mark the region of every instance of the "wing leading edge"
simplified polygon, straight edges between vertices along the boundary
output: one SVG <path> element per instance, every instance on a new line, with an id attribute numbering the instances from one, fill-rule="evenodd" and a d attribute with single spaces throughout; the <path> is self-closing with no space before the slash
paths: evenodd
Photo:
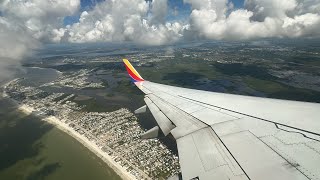
<path id="1" fill-rule="evenodd" d="M 134 81 L 138 88 L 146 94 L 145 102 L 165 135 L 171 133 L 176 140 L 183 179 L 262 179 L 320 179 L 320 128 L 320 104 L 252 97 L 202 91 L 164 85 L 143 80 L 144 81 Z M 132 66 L 129 61 L 123 60 Z"/>

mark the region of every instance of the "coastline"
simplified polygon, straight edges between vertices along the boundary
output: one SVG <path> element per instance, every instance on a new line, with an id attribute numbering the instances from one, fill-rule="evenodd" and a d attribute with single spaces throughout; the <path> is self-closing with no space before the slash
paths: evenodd
<path id="1" fill-rule="evenodd" d="M 16 81 L 20 78 L 16 78 L 12 80 L 7 82 L 4 84 L 0 86 L 2 93 L 1 97 L 8 98 L 9 98 L 9 97 L 5 90 L 8 85 L 14 81 Z"/>
<path id="2" fill-rule="evenodd" d="M 137 178 L 131 174 L 123 167 L 112 159 L 112 157 L 107 154 L 107 153 L 103 151 L 94 143 L 90 141 L 84 136 L 83 136 L 70 127 L 59 119 L 53 116 L 49 116 L 42 119 L 41 120 L 45 121 L 53 125 L 59 129 L 75 139 L 92 152 L 102 160 L 111 168 L 115 171 L 115 173 L 125 180 L 134 180 Z M 35 109 L 31 107 L 24 104 L 20 104 L 17 102 L 18 107 L 17 109 L 24 113 L 28 115 L 35 111 Z M 6 98 L 10 98 L 6 92 L 5 90 L 6 86 L 13 82 L 14 81 L 18 80 L 20 78 L 16 78 L 1 86 L 2 92 L 2 97 Z"/>
<path id="3" fill-rule="evenodd" d="M 133 175 L 126 171 L 126 169 L 112 159 L 112 157 L 107 154 L 107 153 L 103 151 L 94 143 L 90 141 L 84 136 L 83 136 L 70 127 L 66 124 L 61 121 L 57 118 L 53 116 L 49 116 L 49 117 L 44 118 L 41 120 L 48 122 L 69 135 L 74 138 L 84 146 L 91 151 L 102 160 L 119 175 L 122 179 L 127 180 L 137 179 Z M 30 114 L 35 110 L 31 107 L 24 104 L 18 107 L 18 111 L 19 110 L 26 114 Z"/>
<path id="4" fill-rule="evenodd" d="M 70 119 L 65 115 L 69 112 L 67 108 L 74 108 L 71 106 L 66 106 L 66 112 L 62 108 L 61 103 L 57 104 L 52 99 L 62 96 L 60 95 L 51 97 L 46 101 L 45 100 L 37 102 L 37 98 L 28 98 L 43 91 L 37 91 L 36 87 L 25 85 L 19 86 L 20 80 L 24 80 L 26 78 L 16 78 L 6 81 L 2 81 L 0 85 L 0 98 L 9 103 L 12 110 L 16 112 L 18 111 L 24 114 L 31 115 L 36 118 L 37 121 L 48 123 L 56 127 L 61 132 L 62 131 L 73 138 L 79 142 L 85 147 L 87 152 L 90 151 L 100 158 L 99 163 L 99 173 L 105 173 L 104 170 L 107 171 L 108 177 L 115 177 L 123 179 L 152 179 L 149 175 L 140 168 L 141 167 L 148 170 L 155 169 L 159 164 L 159 168 L 167 170 L 164 174 L 159 174 L 163 171 L 157 171 L 158 174 L 151 174 L 155 178 L 159 178 L 155 176 L 162 176 L 158 179 L 164 179 L 163 175 L 167 176 L 173 173 L 177 174 L 177 158 L 172 156 L 171 152 L 163 145 L 157 141 L 141 141 L 135 137 L 144 130 L 139 126 L 135 120 L 137 120 L 128 109 L 122 108 L 117 111 L 109 117 L 109 113 L 104 113 L 95 115 L 95 113 L 79 113 L 77 117 L 71 116 Z M 109 143 L 114 143 L 115 139 L 101 139 L 90 131 L 77 124 L 77 120 L 81 120 L 82 118 L 90 122 L 91 118 L 95 119 L 105 117 L 112 122 L 114 131 L 113 131 L 115 138 L 119 138 L 118 130 L 124 128 L 128 133 L 128 143 L 133 142 L 133 146 L 125 147 L 125 149 L 117 149 L 117 152 L 108 146 Z M 152 160 L 147 163 L 139 159 L 140 155 L 144 153 L 156 160 L 157 164 Z M 62 110 L 55 116 L 51 109 L 54 111 Z M 119 119 L 123 120 L 126 123 L 118 124 Z M 174 168 L 168 168 L 168 164 L 172 164 Z M 100 162 L 101 159 L 105 163 L 104 167 Z M 168 157 L 168 160 L 163 160 L 163 157 Z M 156 150 L 153 149 L 154 145 L 158 147 Z M 21 98 L 19 93 L 24 93 Z M 73 154 L 73 149 L 68 153 Z M 84 159 L 88 158 L 84 153 Z M 71 162 L 77 162 L 69 158 Z M 112 168 L 112 174 L 108 173 Z M 78 110 L 76 106 L 73 110 Z M 14 97 L 21 100 L 15 100 Z M 127 118 L 133 116 L 133 119 Z M 3 107 L 7 107 L 5 103 Z M 102 126 L 106 123 L 102 122 Z M 54 151 L 51 153 L 58 152 L 59 151 Z M 48 94 L 41 94 L 46 96 Z M 72 123 L 74 119 L 76 122 Z M 112 136 L 108 134 L 107 136 Z M 94 162 L 89 162 L 94 164 Z"/>
<path id="5" fill-rule="evenodd" d="M 57 75 L 61 75 L 64 74 L 60 71 L 56 69 L 50 68 L 44 68 L 33 66 L 35 67 L 29 67 L 27 68 L 41 69 L 50 69 L 54 70 L 59 74 Z"/>

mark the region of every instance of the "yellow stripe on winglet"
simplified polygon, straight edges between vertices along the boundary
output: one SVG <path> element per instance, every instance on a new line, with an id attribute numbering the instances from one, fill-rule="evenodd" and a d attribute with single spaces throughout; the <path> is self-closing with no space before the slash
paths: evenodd
<path id="1" fill-rule="evenodd" d="M 143 79 L 140 75 L 131 64 L 127 59 L 123 59 L 123 61 L 126 65 L 135 75 L 141 79 Z"/>

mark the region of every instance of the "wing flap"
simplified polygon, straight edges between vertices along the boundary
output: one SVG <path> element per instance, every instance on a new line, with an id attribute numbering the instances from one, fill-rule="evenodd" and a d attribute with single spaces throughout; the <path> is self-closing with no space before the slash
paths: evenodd
<path id="1" fill-rule="evenodd" d="M 318 179 L 320 176 L 320 171 L 319 167 L 320 161 L 320 153 L 319 148 L 320 142 L 311 140 L 307 140 L 302 136 L 298 134 L 294 133 L 290 133 L 281 131 L 275 136 L 266 136 L 261 138 L 262 141 L 281 155 L 285 159 L 289 162 L 291 166 L 288 165 L 287 167 L 296 167 L 293 169 L 297 169 L 305 175 L 311 179 Z M 291 142 L 287 140 L 288 135 L 294 135 L 295 139 Z M 318 147 L 312 147 L 312 145 L 316 145 L 317 143 Z"/>
<path id="2" fill-rule="evenodd" d="M 167 136 L 174 127 L 175 129 L 175 126 L 173 124 L 160 110 L 149 98 L 145 98 L 144 100 L 146 103 L 148 107 L 158 124 L 165 136 Z"/>
<path id="3" fill-rule="evenodd" d="M 182 111 L 178 108 L 158 97 L 153 94 L 148 94 L 150 95 L 145 96 L 150 99 L 165 116 L 176 126 L 171 132 L 173 136 L 177 139 L 180 137 L 206 127 L 206 125 L 200 121 L 197 120 L 193 118 L 193 117 Z"/>
<path id="4" fill-rule="evenodd" d="M 257 138 L 253 134 L 248 131 L 245 131 L 221 137 L 222 140 L 231 152 L 244 169 L 251 179 L 259 179 L 263 180 L 276 179 L 292 179 L 307 180 L 308 178 L 302 174 L 295 168 L 278 154 Z"/>
<path id="5" fill-rule="evenodd" d="M 181 168 L 183 172 L 183 179 L 191 179 L 197 177 L 202 180 L 210 180 L 214 177 L 217 177 L 217 179 L 229 179 L 238 176 L 243 177 L 244 173 L 238 165 L 233 159 L 225 148 L 219 140 L 219 138 L 213 133 L 212 129 L 208 127 L 200 130 L 193 133 L 177 139 L 177 143 L 179 154 Z"/>

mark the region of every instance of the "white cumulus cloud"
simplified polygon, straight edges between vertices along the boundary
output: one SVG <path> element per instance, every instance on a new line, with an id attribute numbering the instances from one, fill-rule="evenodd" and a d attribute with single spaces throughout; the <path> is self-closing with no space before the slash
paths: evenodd
<path id="1" fill-rule="evenodd" d="M 20 62 L 27 56 L 32 54 L 32 50 L 40 47 L 41 42 L 58 41 L 60 40 L 55 38 L 64 31 L 61 27 L 63 27 L 63 18 L 68 15 L 72 15 L 79 8 L 80 2 L 79 0 L 54 0 L 50 1 L 36 0 L 2 0 L 0 3 L 0 75 L 0 81 L 10 77 L 13 73 L 15 68 L 19 68 Z M 55 30 L 58 26 L 60 29 Z"/>
<path id="2" fill-rule="evenodd" d="M 144 0 L 137 0 L 133 1 L 129 0 L 112 0 L 110 1 L 106 1 L 99 3 L 91 10 L 82 12 L 78 22 L 66 27 L 64 34 L 56 33 L 59 37 L 55 39 L 61 39 L 66 41 L 79 43 L 86 42 L 97 42 L 102 41 L 106 42 L 117 41 L 115 42 L 132 41 L 140 44 L 153 45 L 158 45 L 171 43 L 180 39 L 183 31 L 186 27 L 177 22 L 165 22 L 167 13 L 167 0 L 155 0 L 151 3 Z M 55 32 L 63 32 L 57 30 Z"/>
<path id="3" fill-rule="evenodd" d="M 168 11 L 168 7 L 167 0 L 153 0 L 151 4 L 152 6 L 151 12 L 152 14 L 152 20 L 154 24 L 163 23 L 161 24 L 165 23 Z"/>
<path id="4" fill-rule="evenodd" d="M 18 67 L 21 60 L 26 56 L 31 55 L 31 49 L 37 48 L 39 45 L 38 41 L 33 38 L 29 35 L 26 35 L 29 33 L 25 29 L 17 24 L 13 24 L 7 19 L 3 17 L 0 17 L 0 81 L 4 80 L 8 78 L 14 74 L 14 69 Z"/>
<path id="5" fill-rule="evenodd" d="M 42 42 L 53 42 L 57 43 L 64 42 L 80 43 L 91 42 L 119 42 L 132 41 L 139 44 L 154 45 L 170 44 L 180 40 L 192 39 L 196 38 L 218 40 L 224 39 L 239 40 L 255 39 L 259 38 L 286 37 L 290 38 L 303 37 L 320 37 L 320 13 L 320 0 L 287 0 L 283 1 L 275 0 L 245 0 L 243 8 L 235 8 L 231 0 L 182 0 L 191 5 L 191 12 L 186 20 L 181 21 L 167 16 L 171 16 L 168 11 L 168 0 L 154 0 L 150 1 L 142 0 L 106 0 L 95 4 L 95 6 L 82 12 L 79 11 L 80 4 L 80 0 L 53 0 L 49 1 L 39 0 L 4 0 L 0 2 L 0 12 L 11 24 L 18 24 L 27 32 L 26 35 L 30 35 L 34 38 Z M 63 19 L 74 14 L 80 14 L 78 21 L 67 26 L 63 26 Z"/>
<path id="6" fill-rule="evenodd" d="M 5 0 L 0 3 L 0 10 L 7 19 L 12 22 L 19 24 L 31 33 L 33 37 L 40 40 L 45 42 L 52 41 L 54 37 L 56 32 L 53 32 L 53 29 L 59 27 L 61 28 L 63 25 L 63 21 L 64 17 L 74 14 L 79 9 L 80 5 L 80 0 L 53 0 L 49 1 L 41 0 Z"/>
<path id="7" fill-rule="evenodd" d="M 319 0 L 308 0 L 304 1 L 300 0 L 288 0 L 284 1 L 272 0 L 246 0 L 244 8 L 240 9 L 230 9 L 230 2 L 223 0 L 206 0 L 202 1 L 188 0 L 184 1 L 191 4 L 193 8 L 190 17 L 190 33 L 186 33 L 187 35 L 195 36 L 206 39 L 223 39 L 242 40 L 259 38 L 278 37 L 287 37 L 291 38 L 296 37 L 320 37 L 320 31 L 316 31 L 320 28 Z"/>

